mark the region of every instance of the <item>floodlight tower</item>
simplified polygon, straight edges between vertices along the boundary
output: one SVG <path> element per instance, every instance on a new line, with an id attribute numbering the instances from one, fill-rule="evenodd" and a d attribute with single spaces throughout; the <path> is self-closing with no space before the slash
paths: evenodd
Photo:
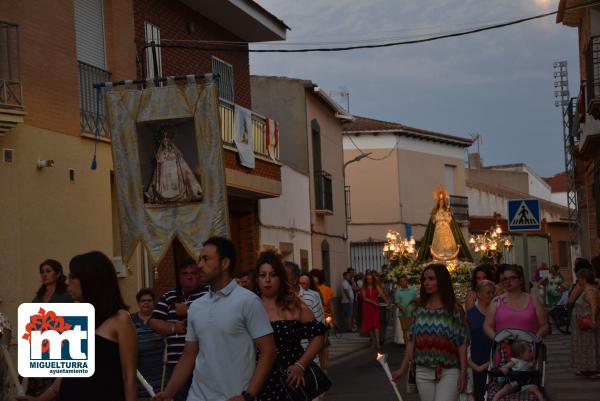
<path id="1" fill-rule="evenodd" d="M 577 244 L 577 220 L 578 216 L 577 199 L 577 195 L 575 181 L 575 160 L 571 152 L 575 140 L 571 134 L 571 124 L 574 119 L 578 118 L 577 113 L 572 109 L 578 102 L 570 102 L 568 83 L 568 70 L 567 61 L 558 61 L 553 63 L 555 107 L 560 107 L 562 113 L 563 139 L 565 163 L 565 170 L 567 177 L 567 198 L 569 234 L 571 245 Z"/>

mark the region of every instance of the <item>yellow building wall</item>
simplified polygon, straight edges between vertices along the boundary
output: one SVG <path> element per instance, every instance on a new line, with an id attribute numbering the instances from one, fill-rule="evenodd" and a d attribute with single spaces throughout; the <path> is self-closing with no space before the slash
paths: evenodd
<path id="1" fill-rule="evenodd" d="M 21 125 L 0 139 L 0 149 L 14 149 L 14 160 L 12 164 L 0 161 L 0 207 L 2 219 L 0 226 L 0 311 L 8 315 L 12 323 L 16 326 L 17 308 L 21 302 L 30 302 L 40 284 L 38 267 L 44 259 L 51 258 L 58 260 L 68 275 L 68 263 L 74 255 L 98 249 L 112 258 L 119 246 L 113 242 L 113 210 L 111 199 L 111 178 L 112 158 L 109 144 L 98 142 L 97 171 L 90 170 L 94 143 L 91 139 L 62 134 L 26 125 Z M 126 302 L 135 308 L 135 293 L 138 289 L 139 275 L 137 265 L 138 258 L 134 257 L 129 265 L 128 276 L 119 280 Z M 56 166 L 37 169 L 36 163 L 38 159 L 54 160 Z M 69 178 L 69 168 L 75 169 L 75 179 L 72 183 Z"/>

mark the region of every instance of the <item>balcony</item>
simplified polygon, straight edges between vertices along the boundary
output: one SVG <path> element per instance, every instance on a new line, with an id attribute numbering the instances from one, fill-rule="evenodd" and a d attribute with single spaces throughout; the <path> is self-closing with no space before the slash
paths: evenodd
<path id="1" fill-rule="evenodd" d="M 333 215 L 332 183 L 332 176 L 325 171 L 317 170 L 315 173 L 315 213 L 323 215 Z"/>
<path id="2" fill-rule="evenodd" d="M 596 119 L 600 119 L 600 36 L 592 36 L 590 39 L 587 51 L 586 52 L 586 71 L 587 101 L 588 113 Z"/>
<path id="3" fill-rule="evenodd" d="M 279 145 L 271 145 L 271 155 L 269 151 L 267 141 L 266 118 L 256 113 L 252 112 L 252 128 L 255 154 L 259 155 L 265 158 L 275 160 L 279 160 Z M 219 113 L 221 124 L 221 135 L 224 145 L 235 148 L 233 131 L 234 121 L 234 103 L 228 101 L 223 99 L 219 99 Z"/>
<path id="4" fill-rule="evenodd" d="M 95 135 L 97 131 L 100 138 L 110 139 L 110 137 L 105 116 L 105 112 L 102 99 L 99 99 L 100 103 L 97 107 L 96 89 L 92 86 L 96 83 L 111 81 L 111 73 L 102 69 L 86 63 L 78 61 L 79 76 L 80 121 L 80 125 L 82 134 Z M 99 114 L 97 117 L 97 108 L 98 107 Z"/>
<path id="5" fill-rule="evenodd" d="M 450 208 L 454 218 L 457 223 L 469 223 L 469 214 L 468 197 L 454 195 L 450 195 L 449 200 Z"/>
<path id="6" fill-rule="evenodd" d="M 18 25 L 0 21 L 0 136 L 1 136 L 24 121 L 23 118 L 26 114 L 23 109 L 23 101 L 20 70 L 20 47 L 19 27 Z"/>

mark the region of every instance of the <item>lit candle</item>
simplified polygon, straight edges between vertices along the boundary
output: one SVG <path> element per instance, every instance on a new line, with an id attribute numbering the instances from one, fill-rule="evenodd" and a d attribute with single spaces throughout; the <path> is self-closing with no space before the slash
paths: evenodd
<path id="1" fill-rule="evenodd" d="M 399 401 L 403 401 L 403 400 L 398 389 L 396 384 L 393 380 L 392 377 L 391 372 L 387 363 L 386 359 L 386 355 L 378 353 L 377 356 L 377 360 L 382 366 L 392 386 Z"/>
<path id="2" fill-rule="evenodd" d="M 140 370 L 136 370 L 136 372 L 137 378 L 142 385 L 151 397 L 155 397 L 156 394 L 155 393 L 153 388 L 152 387 L 146 380 L 139 371 Z"/>

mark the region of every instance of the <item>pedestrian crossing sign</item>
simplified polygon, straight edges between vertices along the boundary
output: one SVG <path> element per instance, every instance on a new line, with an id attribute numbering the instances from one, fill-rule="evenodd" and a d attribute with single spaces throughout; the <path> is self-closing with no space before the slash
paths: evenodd
<path id="1" fill-rule="evenodd" d="M 540 207 L 540 203 L 538 199 L 517 199 L 508 201 L 508 227 L 509 231 L 536 231 L 541 229 Z"/>

